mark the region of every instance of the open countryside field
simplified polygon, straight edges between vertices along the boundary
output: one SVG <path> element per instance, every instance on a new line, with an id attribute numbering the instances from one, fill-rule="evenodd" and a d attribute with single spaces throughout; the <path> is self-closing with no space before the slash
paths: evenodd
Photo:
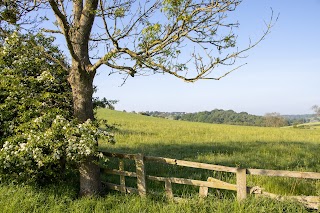
<path id="1" fill-rule="evenodd" d="M 115 124 L 117 130 L 115 130 L 116 144 L 111 145 L 101 142 L 99 147 L 110 151 L 128 153 L 136 153 L 140 152 L 147 155 L 166 157 L 232 166 L 251 168 L 280 169 L 320 172 L 320 157 L 318 156 L 320 140 L 320 130 L 298 129 L 290 129 L 259 127 L 235 126 L 230 125 L 210 124 L 180 121 L 176 121 L 144 116 L 136 114 L 101 109 L 97 112 L 98 118 L 107 119 L 109 124 Z"/>
<path id="2" fill-rule="evenodd" d="M 311 123 L 306 123 L 297 125 L 298 128 L 311 128 L 315 129 L 315 128 L 319 129 L 320 127 L 320 122 L 309 122 Z"/>
<path id="3" fill-rule="evenodd" d="M 206 124 L 202 123 L 175 121 L 103 109 L 99 109 L 97 113 L 98 118 L 107 119 L 109 124 L 115 124 L 116 128 L 114 131 L 117 143 L 113 145 L 100 141 L 101 149 L 113 152 L 130 153 L 142 153 L 146 155 L 158 156 L 216 164 L 235 167 L 273 169 L 320 172 L 320 133 L 319 129 L 269 128 Z M 209 197 L 203 200 L 198 198 L 198 187 L 186 186 L 173 184 L 173 191 L 176 196 L 187 198 L 184 202 L 177 203 L 167 200 L 164 195 L 164 187 L 162 182 L 147 182 L 148 190 L 157 193 L 144 199 L 136 195 L 124 195 L 117 192 L 109 192 L 105 197 L 77 198 L 77 186 L 69 183 L 41 188 L 29 186 L 0 185 L 0 204 L 2 212 L 167 212 L 193 212 L 309 212 L 301 205 L 291 201 L 280 202 L 271 199 L 250 197 L 241 203 L 237 203 L 235 192 L 209 189 Z M 320 196 L 320 181 L 256 176 L 248 176 L 248 185 L 264 187 L 266 191 L 283 195 L 315 195 Z M 161 164 L 147 164 L 146 169 L 148 173 L 163 176 L 182 177 L 203 180 L 210 176 L 235 184 L 235 175 L 231 174 L 194 169 L 175 166 L 165 166 Z M 119 176 L 104 176 L 103 179 L 119 183 Z M 127 161 L 125 165 L 126 170 L 134 171 L 133 162 Z M 107 166 L 112 169 L 117 167 L 116 160 L 110 159 Z M 135 187 L 135 180 L 126 179 L 129 186 Z"/>
<path id="4" fill-rule="evenodd" d="M 310 123 L 296 124 L 298 125 L 286 126 L 280 128 L 293 128 L 308 129 L 319 129 L 320 127 L 320 122 L 308 122 Z"/>
<path id="5" fill-rule="evenodd" d="M 303 171 L 320 172 L 320 159 L 319 154 L 320 133 L 319 129 L 294 129 L 254 127 L 208 124 L 169 120 L 128 113 L 100 109 L 97 113 L 99 118 L 108 119 L 109 124 L 114 124 L 117 128 L 115 135 L 117 143 L 111 146 L 103 143 L 100 144 L 101 148 L 110 151 L 125 153 L 142 153 L 146 155 L 166 157 L 215 164 L 234 167 L 272 169 L 280 170 Z M 259 186 L 270 192 L 282 195 L 315 195 L 320 196 L 320 181 L 285 178 L 254 176 L 248 176 L 249 186 Z M 181 177 L 203 180 L 210 176 L 235 184 L 235 177 L 229 174 L 216 172 L 203 172 L 197 169 L 178 168 L 152 164 L 147 167 L 148 173 L 164 176 Z M 177 195 L 197 193 L 197 188 L 175 186 Z M 155 183 L 149 183 L 149 190 L 163 191 L 163 186 Z M 224 195 L 231 193 L 224 191 Z M 113 181 L 120 179 L 116 177 Z"/>

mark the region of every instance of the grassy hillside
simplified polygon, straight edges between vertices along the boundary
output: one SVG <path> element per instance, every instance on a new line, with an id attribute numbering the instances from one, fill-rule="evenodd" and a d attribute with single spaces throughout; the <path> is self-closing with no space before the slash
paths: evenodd
<path id="1" fill-rule="evenodd" d="M 129 153 L 141 153 L 148 155 L 167 157 L 232 166 L 273 169 L 283 169 L 320 172 L 320 129 L 269 128 L 221 125 L 176 121 L 101 109 L 97 113 L 98 117 L 109 120 L 109 124 L 116 124 L 115 135 L 117 142 L 114 146 L 100 140 L 100 148 L 110 151 Z M 198 188 L 189 186 L 173 185 L 174 195 L 194 198 L 178 204 L 166 200 L 164 196 L 151 196 L 146 199 L 142 199 L 135 195 L 123 195 L 116 192 L 111 192 L 104 197 L 77 198 L 77 185 L 66 182 L 65 184 L 43 187 L 43 188 L 28 186 L 0 184 L 0 212 L 153 212 L 193 212 L 308 212 L 305 208 L 298 204 L 287 202 L 280 202 L 267 199 L 255 199 L 250 197 L 242 203 L 236 202 L 235 193 L 227 191 L 209 190 L 210 196 L 204 200 L 199 200 L 197 196 Z M 287 195 L 303 194 L 320 196 L 320 181 L 300 180 L 285 178 L 271 178 L 255 176 L 248 178 L 248 183 L 253 186 L 258 185 L 270 192 Z M 231 174 L 198 170 L 199 169 L 185 169 L 175 166 L 152 165 L 148 164 L 146 167 L 148 174 L 155 174 L 159 176 L 168 176 L 185 177 L 203 180 L 210 176 L 235 184 L 235 176 Z M 149 190 L 164 194 L 164 188 L 163 183 L 147 182 Z M 102 177 L 116 183 L 120 178 L 111 176 Z M 116 161 L 111 158 L 108 167 L 113 168 L 117 167 Z M 125 169 L 134 170 L 132 162 L 126 162 Z M 127 183 L 134 185 L 135 181 L 128 178 Z"/>
<path id="2" fill-rule="evenodd" d="M 320 138 L 320 131 L 316 130 L 302 129 L 291 129 L 241 126 L 210 124 L 169 120 L 103 109 L 97 112 L 98 117 L 107 119 L 110 124 L 116 124 L 117 129 L 115 135 L 117 143 L 111 146 L 102 142 L 100 144 L 101 147 L 113 151 L 132 153 L 142 152 L 146 155 L 150 155 L 192 160 L 204 162 L 221 164 L 231 166 L 239 166 L 272 169 L 282 169 L 320 171 L 320 157 L 318 157 Z"/>
<path id="3" fill-rule="evenodd" d="M 311 122 L 307 123 L 299 124 L 295 126 L 288 126 L 282 128 L 293 128 L 308 129 L 320 129 L 320 122 Z"/>
<path id="4" fill-rule="evenodd" d="M 313 129 L 320 129 L 320 122 L 309 122 L 311 123 L 307 123 L 301 124 L 297 126 L 298 128 Z"/>
<path id="5" fill-rule="evenodd" d="M 166 157 L 210 163 L 228 166 L 238 166 L 246 168 L 278 169 L 320 172 L 320 158 L 318 153 L 320 152 L 320 130 L 254 127 L 223 125 L 209 124 L 169 120 L 102 109 L 98 111 L 98 117 L 108 119 L 109 123 L 115 123 L 118 129 L 115 133 L 117 143 L 113 146 L 107 145 L 102 142 L 100 146 L 104 149 L 111 151 L 129 153 L 141 153 L 148 155 Z M 281 178 L 259 177 L 249 177 L 249 184 L 263 187 L 270 192 L 289 195 L 300 194 L 320 195 L 320 186 L 319 182 Z M 155 167 L 150 165 L 147 172 L 166 175 L 173 174 L 177 176 L 205 179 L 209 176 L 214 175 L 230 182 L 234 182 L 236 177 L 223 173 L 202 173 L 195 169 L 191 169 L 185 170 L 174 168 L 167 169 L 160 165 Z"/>

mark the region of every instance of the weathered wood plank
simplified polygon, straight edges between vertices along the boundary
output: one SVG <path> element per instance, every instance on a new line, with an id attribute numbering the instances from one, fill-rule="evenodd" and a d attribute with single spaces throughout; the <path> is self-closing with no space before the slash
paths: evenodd
<path id="1" fill-rule="evenodd" d="M 147 192 L 146 185 L 146 176 L 145 172 L 144 157 L 142 154 L 138 154 L 135 156 L 136 168 L 137 182 L 137 186 L 139 193 L 139 194 L 141 197 L 145 197 Z"/>
<path id="2" fill-rule="evenodd" d="M 207 181 L 210 182 L 212 182 L 218 185 L 220 189 L 224 189 L 229 190 L 237 191 L 237 186 L 234 184 L 232 184 L 219 180 L 212 177 L 209 177 Z"/>
<path id="3" fill-rule="evenodd" d="M 238 168 L 218 165 L 209 164 L 189 161 L 180 160 L 169 158 L 158 157 L 150 156 L 144 156 L 145 160 L 158 162 L 175 165 L 202 169 L 227 172 L 236 173 L 237 169 Z M 247 169 L 247 174 L 254 175 L 274 176 L 285 177 L 299 178 L 312 179 L 320 179 L 320 173 L 314 172 L 304 172 L 294 171 L 278 170 L 256 169 Z M 103 154 L 108 157 L 113 157 L 131 159 L 135 159 L 136 154 L 131 154 L 111 153 L 103 151 L 102 152 Z"/>
<path id="4" fill-rule="evenodd" d="M 236 175 L 237 183 L 237 199 L 238 201 L 242 201 L 242 200 L 246 199 L 247 195 L 246 177 L 246 169 L 238 168 L 237 171 Z"/>
<path id="5" fill-rule="evenodd" d="M 176 159 L 166 158 L 162 157 L 146 156 L 145 155 L 145 159 L 148 161 L 153 161 L 163 163 L 176 165 Z"/>
<path id="6" fill-rule="evenodd" d="M 272 176 L 285 177 L 299 178 L 310 179 L 320 179 L 320 173 L 312 172 L 305 172 L 293 171 L 279 170 L 275 170 L 257 169 L 247 169 L 247 174 L 254 175 Z"/>
<path id="7" fill-rule="evenodd" d="M 297 201 L 301 203 L 306 207 L 310 209 L 314 209 L 319 210 L 320 206 L 320 196 L 284 196 L 266 192 L 261 188 L 257 186 L 253 187 L 251 187 L 251 193 L 258 197 L 266 197 L 277 200 L 282 201 L 288 200 L 292 200 Z"/>
<path id="8" fill-rule="evenodd" d="M 125 171 L 121 171 L 116 169 L 103 169 L 103 173 L 104 172 L 108 174 L 120 175 L 124 176 L 133 177 L 137 177 L 137 174 L 134 172 Z"/>
<path id="9" fill-rule="evenodd" d="M 201 186 L 199 188 L 199 196 L 200 198 L 204 198 L 207 197 L 208 193 L 208 189 L 210 188 Z"/>
<path id="10" fill-rule="evenodd" d="M 235 173 L 237 168 L 224 166 L 209 164 L 196 162 L 181 160 L 174 159 L 168 158 L 157 157 L 149 156 L 145 156 L 145 159 L 149 161 L 154 161 L 162 163 L 170 164 L 175 165 L 187 167 L 196 168 L 209 170 L 220 171 Z"/>
<path id="11" fill-rule="evenodd" d="M 215 182 L 202 181 L 198 180 L 188 179 L 183 178 L 167 177 L 160 177 L 147 175 L 146 177 L 151 180 L 158 181 L 164 181 L 164 182 L 168 180 L 172 183 L 182 184 L 187 185 L 199 186 L 213 188 L 225 189 L 232 190 L 237 190 L 235 185 L 231 186 L 226 186 L 224 183 L 223 185 L 219 183 Z M 227 182 L 226 184 L 228 184 Z M 231 183 L 230 185 L 232 185 Z"/>
<path id="12" fill-rule="evenodd" d="M 173 199 L 174 195 L 173 194 L 172 185 L 170 181 L 168 180 L 166 180 L 165 183 L 165 189 L 166 195 L 169 199 Z"/>
<path id="13" fill-rule="evenodd" d="M 115 184 L 106 182 L 103 182 L 104 185 L 109 189 L 110 189 L 122 192 L 122 186 L 120 185 Z M 126 192 L 129 193 L 139 194 L 139 192 L 136 188 L 128 187 L 124 187 L 126 188 Z"/>
<path id="14" fill-rule="evenodd" d="M 136 155 L 137 154 L 129 154 L 117 153 L 113 153 L 102 151 L 100 152 L 102 152 L 104 156 L 109 157 L 113 157 L 123 159 L 130 159 L 134 160 Z"/>
<path id="15" fill-rule="evenodd" d="M 122 187 L 122 192 L 126 193 L 124 192 L 126 192 L 125 185 L 125 175 L 120 175 L 120 184 Z M 124 163 L 123 159 L 120 159 L 119 162 L 119 171 L 124 171 Z"/>

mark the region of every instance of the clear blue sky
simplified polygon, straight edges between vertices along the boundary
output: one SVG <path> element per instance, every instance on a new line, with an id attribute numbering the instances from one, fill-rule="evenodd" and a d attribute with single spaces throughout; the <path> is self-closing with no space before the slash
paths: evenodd
<path id="1" fill-rule="evenodd" d="M 94 83 L 99 88 L 95 96 L 104 97 L 108 99 L 116 99 L 120 101 L 116 106 L 116 110 L 139 111 L 178 111 L 191 112 L 218 109 L 231 109 L 238 112 L 245 111 L 249 113 L 262 115 L 268 112 L 278 112 L 282 114 L 299 114 L 312 113 L 311 106 L 320 102 L 320 0 L 244 0 L 232 17 L 240 21 L 239 36 L 240 46 L 248 44 L 248 40 L 250 36 L 253 40 L 263 33 L 264 24 L 270 17 L 272 8 L 275 14 L 280 13 L 279 19 L 269 35 L 260 45 L 248 53 L 249 57 L 239 63 L 249 63 L 220 81 L 201 80 L 195 83 L 186 83 L 169 75 L 158 75 L 129 78 L 122 87 L 122 76 L 116 74 L 108 76 L 109 72 L 106 66 L 100 69 Z M 217 73 L 229 69 L 220 67 Z"/>

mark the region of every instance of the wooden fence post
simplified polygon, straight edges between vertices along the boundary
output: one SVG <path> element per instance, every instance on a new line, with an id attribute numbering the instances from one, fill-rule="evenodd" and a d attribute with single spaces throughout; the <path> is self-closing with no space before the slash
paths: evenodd
<path id="1" fill-rule="evenodd" d="M 207 197 L 208 193 L 208 187 L 202 186 L 200 186 L 199 189 L 199 196 L 200 198 L 204 198 Z M 209 181 L 210 181 L 210 177 L 206 180 Z"/>
<path id="2" fill-rule="evenodd" d="M 236 173 L 237 185 L 237 199 L 238 201 L 242 201 L 242 200 L 246 199 L 247 194 L 246 179 L 246 169 L 244 169 L 238 168 Z"/>
<path id="3" fill-rule="evenodd" d="M 125 176 L 124 175 L 120 175 L 120 182 L 121 188 L 121 192 L 126 193 L 125 178 Z M 124 171 L 124 163 L 123 159 L 119 159 L 119 169 L 120 171 Z"/>
<path id="4" fill-rule="evenodd" d="M 171 181 L 167 179 L 166 181 L 165 179 L 165 189 L 166 195 L 168 199 L 172 199 L 174 197 L 173 194 Z"/>
<path id="5" fill-rule="evenodd" d="M 204 198 L 207 197 L 208 193 L 208 187 L 200 186 L 199 191 L 199 196 L 200 198 Z"/>
<path id="6" fill-rule="evenodd" d="M 142 154 L 138 154 L 136 155 L 135 156 L 136 169 L 137 179 L 137 186 L 139 194 L 141 197 L 145 197 L 146 195 L 146 178 L 144 162 L 144 156 Z"/>

